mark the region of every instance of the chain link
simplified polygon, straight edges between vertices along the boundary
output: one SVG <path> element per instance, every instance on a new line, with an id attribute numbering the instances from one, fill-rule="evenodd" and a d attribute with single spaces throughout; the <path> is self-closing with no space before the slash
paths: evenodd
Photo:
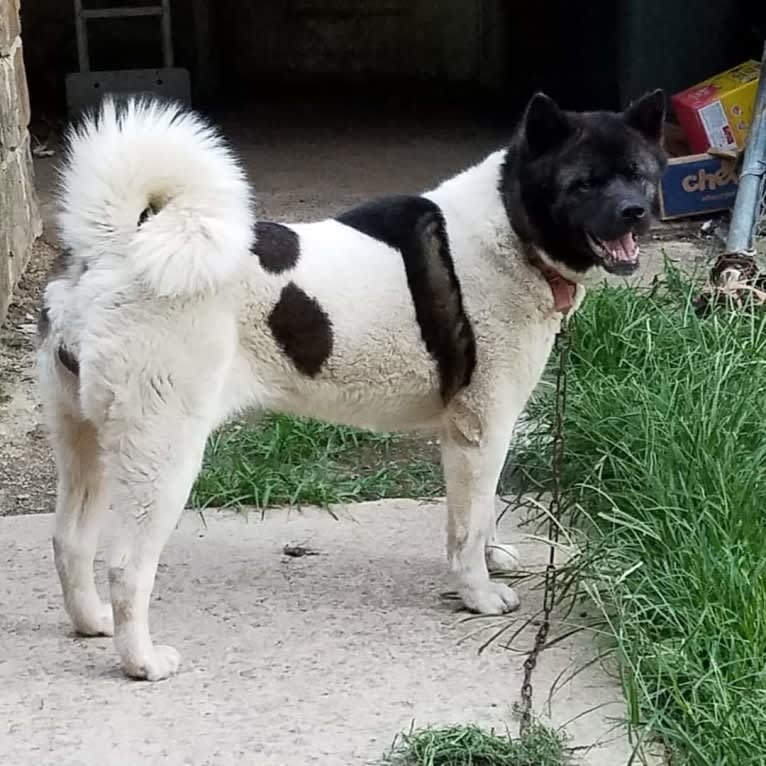
<path id="1" fill-rule="evenodd" d="M 532 678 L 540 654 L 545 648 L 551 624 L 551 616 L 556 600 L 556 583 L 558 571 L 556 565 L 556 551 L 559 539 L 560 523 L 562 513 L 561 478 L 564 456 L 564 423 L 566 403 L 567 372 L 570 342 L 565 318 L 556 340 L 555 349 L 558 355 L 554 412 L 552 454 L 552 483 L 548 519 L 549 556 L 545 572 L 543 602 L 540 625 L 535 636 L 534 644 L 523 665 L 524 672 L 520 695 L 520 736 L 524 736 L 528 731 L 532 722 L 532 712 L 533 692 Z"/>

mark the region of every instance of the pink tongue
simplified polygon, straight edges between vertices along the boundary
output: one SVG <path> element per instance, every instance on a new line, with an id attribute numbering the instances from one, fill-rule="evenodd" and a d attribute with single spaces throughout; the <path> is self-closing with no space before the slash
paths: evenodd
<path id="1" fill-rule="evenodd" d="M 603 242 L 603 244 L 613 255 L 617 260 L 630 261 L 635 261 L 638 253 L 638 247 L 636 241 L 631 233 L 627 233 L 618 239 Z"/>

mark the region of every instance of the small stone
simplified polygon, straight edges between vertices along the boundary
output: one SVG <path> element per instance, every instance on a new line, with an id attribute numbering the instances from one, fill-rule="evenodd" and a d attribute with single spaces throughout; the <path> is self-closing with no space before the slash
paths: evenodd
<path id="1" fill-rule="evenodd" d="M 316 556 L 320 555 L 319 552 L 306 546 L 287 544 L 283 548 L 283 555 L 290 557 L 297 558 L 308 556 Z"/>

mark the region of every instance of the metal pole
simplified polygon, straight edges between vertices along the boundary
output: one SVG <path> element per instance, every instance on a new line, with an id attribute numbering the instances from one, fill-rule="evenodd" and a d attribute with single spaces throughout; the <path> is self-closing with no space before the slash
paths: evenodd
<path id="1" fill-rule="evenodd" d="M 80 72 L 90 72 L 90 67 L 87 30 L 86 26 L 87 22 L 85 18 L 81 0 L 74 0 L 74 5 L 76 34 L 78 57 Z"/>
<path id="2" fill-rule="evenodd" d="M 745 150 L 743 164 L 739 178 L 739 184 L 726 245 L 726 252 L 754 255 L 753 237 L 763 183 L 766 176 L 766 45 L 764 45 L 759 85 L 757 93 L 752 122 Z"/>
<path id="3" fill-rule="evenodd" d="M 171 19 L 170 0 L 162 0 L 162 14 L 161 18 L 162 34 L 163 62 L 164 67 L 169 68 L 173 67 L 173 51 L 172 34 Z"/>

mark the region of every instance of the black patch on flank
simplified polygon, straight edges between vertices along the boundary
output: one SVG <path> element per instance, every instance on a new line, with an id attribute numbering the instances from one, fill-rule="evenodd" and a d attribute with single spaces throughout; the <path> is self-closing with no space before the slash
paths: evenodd
<path id="1" fill-rule="evenodd" d="M 268 325 L 275 340 L 300 373 L 314 378 L 332 353 L 333 347 L 333 330 L 331 321 L 318 302 L 291 281 L 282 290 L 279 299 L 268 316 Z"/>
<path id="2" fill-rule="evenodd" d="M 79 375 L 79 362 L 77 359 L 65 346 L 61 345 L 58 349 L 58 357 L 63 366 L 75 376 Z"/>
<path id="3" fill-rule="evenodd" d="M 400 251 L 422 338 L 428 351 L 436 362 L 439 371 L 441 397 L 446 403 L 461 389 L 469 385 L 476 363 L 476 348 L 472 327 L 464 309 L 460 284 L 454 269 L 444 217 L 438 205 L 422 196 L 402 196 L 382 197 L 341 214 L 337 220 Z"/>
<path id="4" fill-rule="evenodd" d="M 260 260 L 262 267 L 269 273 L 278 274 L 295 267 L 300 257 L 300 245 L 299 238 L 296 232 L 286 226 L 271 222 L 258 222 L 255 228 L 256 241 L 251 250 Z"/>

